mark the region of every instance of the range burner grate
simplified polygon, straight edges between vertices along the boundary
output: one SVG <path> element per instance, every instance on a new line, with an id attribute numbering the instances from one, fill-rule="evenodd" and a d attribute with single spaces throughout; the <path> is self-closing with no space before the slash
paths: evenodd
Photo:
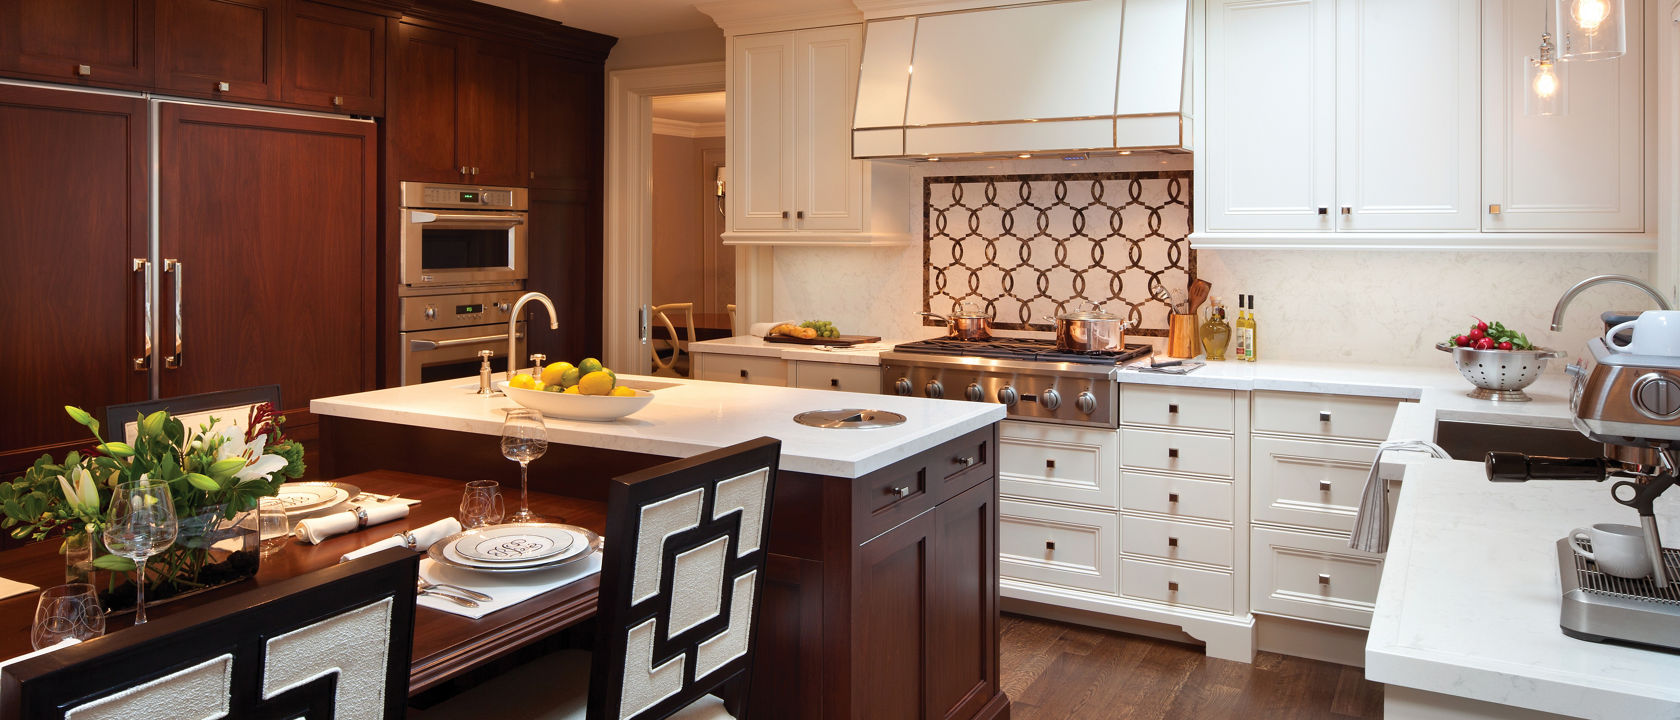
<path id="1" fill-rule="evenodd" d="M 997 339 L 981 341 L 971 341 L 946 338 L 935 338 L 895 346 L 893 351 L 910 353 L 1007 359 L 1104 365 L 1118 364 L 1149 356 L 1152 351 L 1148 344 L 1128 344 L 1121 353 L 1083 353 L 1060 351 L 1053 341 L 1021 338 Z"/>
<path id="2" fill-rule="evenodd" d="M 1630 579 L 1610 575 L 1597 570 L 1595 563 L 1577 554 L 1574 558 L 1578 584 L 1585 591 L 1600 595 L 1680 606 L 1680 582 L 1671 582 L 1668 588 L 1660 590 L 1650 578 Z M 1663 556 L 1670 578 L 1680 578 L 1680 549 L 1663 548 Z M 1584 549 L 1591 551 L 1590 542 L 1583 539 L 1579 541 Z"/>

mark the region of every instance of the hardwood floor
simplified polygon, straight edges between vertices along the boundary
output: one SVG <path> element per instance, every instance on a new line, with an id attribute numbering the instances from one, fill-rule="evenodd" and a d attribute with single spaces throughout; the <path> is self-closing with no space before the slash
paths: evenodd
<path id="1" fill-rule="evenodd" d="M 1313 719 L 1381 718 L 1381 685 L 1366 681 L 1360 668 L 1262 652 L 1253 665 L 1208 658 L 1199 647 L 1022 616 L 1005 614 L 1001 624 L 1001 684 L 1012 701 L 1011 720 L 1212 719 L 1224 718 Z"/>

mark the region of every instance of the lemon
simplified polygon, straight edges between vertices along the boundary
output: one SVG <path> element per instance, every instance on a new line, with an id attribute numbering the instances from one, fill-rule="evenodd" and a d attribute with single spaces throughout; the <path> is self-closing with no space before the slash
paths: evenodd
<path id="1" fill-rule="evenodd" d="M 619 386 L 614 388 L 609 394 L 615 397 L 632 397 L 636 396 L 636 392 L 631 388 L 623 386 Z"/>
<path id="2" fill-rule="evenodd" d="M 577 367 L 582 375 L 587 375 L 591 373 L 600 371 L 604 369 L 602 364 L 597 358 L 586 358 L 579 363 Z"/>
<path id="3" fill-rule="evenodd" d="M 573 368 L 570 362 L 560 361 L 549 365 L 541 372 L 541 380 L 544 385 L 563 385 L 562 380 L 565 372 Z"/>
<path id="4" fill-rule="evenodd" d="M 515 375 L 508 383 L 510 387 L 521 389 L 540 389 L 540 385 L 538 385 L 537 381 L 528 374 L 521 373 Z"/>
<path id="5" fill-rule="evenodd" d="M 596 371 L 584 375 L 579 381 L 577 386 L 582 394 L 589 395 L 608 395 L 612 390 L 615 383 L 613 377 L 604 372 Z"/>
<path id="6" fill-rule="evenodd" d="M 562 391 L 562 394 L 581 394 L 578 386 L 574 385 L 574 386 L 566 388 Z"/>
<path id="7" fill-rule="evenodd" d="M 559 384 L 563 387 L 568 388 L 576 385 L 581 375 L 580 369 L 574 367 L 568 367 L 562 374 Z"/>

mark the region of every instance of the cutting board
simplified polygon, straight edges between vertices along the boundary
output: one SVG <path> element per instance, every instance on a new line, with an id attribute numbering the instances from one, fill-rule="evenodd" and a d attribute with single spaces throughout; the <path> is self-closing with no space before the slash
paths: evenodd
<path id="1" fill-rule="evenodd" d="M 772 335 L 764 338 L 765 342 L 807 345 L 849 346 L 866 343 L 879 342 L 882 338 L 878 336 L 844 335 L 828 338 L 819 338 L 805 339 L 780 335 Z"/>

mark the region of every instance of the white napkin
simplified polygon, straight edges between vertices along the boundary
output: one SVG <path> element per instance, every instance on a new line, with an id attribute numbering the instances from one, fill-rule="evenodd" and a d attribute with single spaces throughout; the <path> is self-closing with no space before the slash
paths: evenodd
<path id="1" fill-rule="evenodd" d="M 4 578 L 0 578 L 0 599 L 8 598 L 19 595 L 39 590 L 40 588 L 34 585 Z"/>
<path id="2" fill-rule="evenodd" d="M 424 552 L 434 543 L 462 531 L 459 521 L 451 516 L 444 519 L 404 533 L 398 533 L 389 538 L 372 543 L 342 556 L 340 562 L 345 562 L 393 547 L 409 547 L 407 535 L 413 538 L 415 550 Z"/>
<path id="3" fill-rule="evenodd" d="M 292 532 L 300 541 L 311 544 L 317 544 L 333 536 L 354 531 L 360 526 L 356 508 L 364 510 L 367 515 L 367 525 L 371 526 L 408 516 L 409 505 L 399 502 L 382 503 L 373 502 L 362 504 L 352 504 L 348 510 L 323 516 L 308 518 L 297 522 Z"/>
<path id="4" fill-rule="evenodd" d="M 524 573 L 484 573 L 444 566 L 426 558 L 421 561 L 420 576 L 430 582 L 455 585 L 479 591 L 492 596 L 492 601 L 478 601 L 478 607 L 467 607 L 429 595 L 418 595 L 417 604 L 432 609 L 477 619 L 491 613 L 517 604 L 548 591 L 600 572 L 602 552 L 595 552 L 589 557 L 553 570 Z"/>

